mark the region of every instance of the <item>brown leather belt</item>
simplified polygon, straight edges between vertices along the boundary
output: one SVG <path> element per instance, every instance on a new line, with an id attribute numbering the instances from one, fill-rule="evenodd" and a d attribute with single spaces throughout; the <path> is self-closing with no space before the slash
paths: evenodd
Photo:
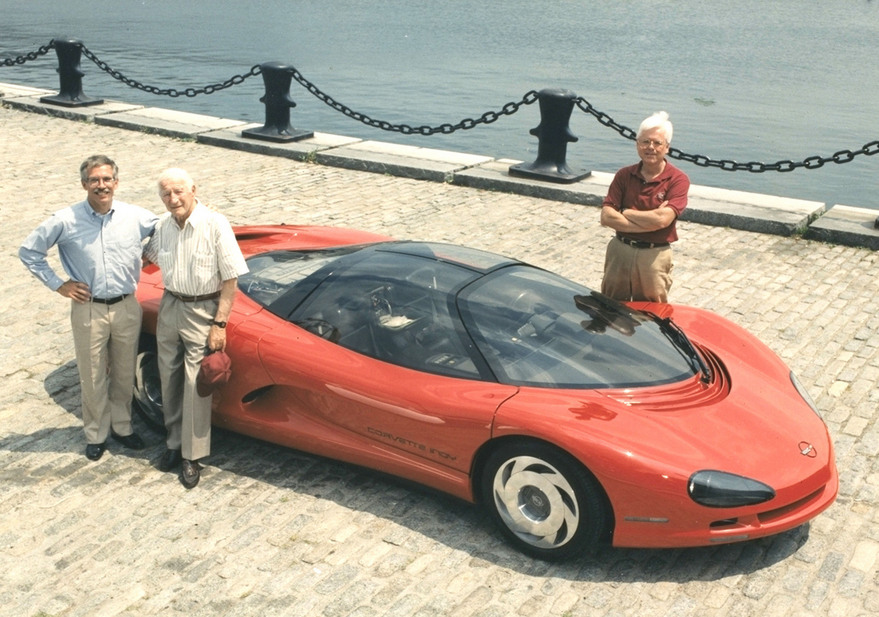
<path id="1" fill-rule="evenodd" d="M 218 291 L 213 293 L 193 296 L 180 294 L 166 289 L 167 292 L 180 301 L 188 303 L 215 299 L 220 297 L 220 292 Z"/>
<path id="2" fill-rule="evenodd" d="M 112 305 L 121 301 L 125 299 L 129 294 L 125 294 L 116 297 L 106 298 L 107 299 L 101 298 L 91 298 L 91 301 L 94 302 L 103 304 L 108 305 Z"/>
<path id="3" fill-rule="evenodd" d="M 665 242 L 653 243 L 634 240 L 617 234 L 616 238 L 625 244 L 639 249 L 647 249 L 668 247 L 671 243 Z"/>

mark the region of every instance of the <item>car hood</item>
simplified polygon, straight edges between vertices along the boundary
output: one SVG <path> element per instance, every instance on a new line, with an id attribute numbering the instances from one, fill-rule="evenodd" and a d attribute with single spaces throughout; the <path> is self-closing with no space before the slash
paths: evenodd
<path id="1" fill-rule="evenodd" d="M 631 470 L 640 469 L 655 481 L 656 476 L 687 478 L 697 470 L 714 469 L 757 479 L 773 486 L 785 486 L 832 464 L 832 442 L 824 422 L 793 386 L 789 370 L 771 350 L 733 323 L 704 311 L 677 307 L 674 315 L 715 371 L 710 384 L 695 376 L 673 384 L 645 388 L 590 390 L 552 390 L 524 387 L 497 412 L 495 436 L 523 433 L 550 441 L 570 451 L 597 475 L 625 475 L 631 480 Z"/>

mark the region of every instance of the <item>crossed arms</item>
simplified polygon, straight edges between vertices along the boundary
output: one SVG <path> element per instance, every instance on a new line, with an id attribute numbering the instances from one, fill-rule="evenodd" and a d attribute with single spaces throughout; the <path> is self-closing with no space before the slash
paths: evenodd
<path id="1" fill-rule="evenodd" d="M 600 224 L 616 231 L 634 233 L 655 231 L 669 226 L 676 219 L 676 212 L 668 205 L 668 201 L 664 201 L 657 209 L 644 211 L 629 208 L 621 212 L 610 206 L 606 205 L 601 208 Z"/>

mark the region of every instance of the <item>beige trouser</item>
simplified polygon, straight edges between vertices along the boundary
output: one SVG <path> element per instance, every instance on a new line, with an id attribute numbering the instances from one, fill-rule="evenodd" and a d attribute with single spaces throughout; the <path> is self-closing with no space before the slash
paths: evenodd
<path id="1" fill-rule="evenodd" d="M 158 363 L 162 389 L 163 409 L 166 428 L 168 432 L 166 443 L 167 449 L 180 449 L 183 459 L 195 461 L 210 455 L 212 396 L 204 397 L 198 396 L 196 382 L 201 362 L 206 353 L 211 321 L 215 316 L 218 305 L 218 299 L 190 302 L 184 302 L 165 292 L 162 298 L 158 313 L 157 336 Z"/>
<path id="2" fill-rule="evenodd" d="M 131 435 L 131 405 L 135 375 L 135 364 L 141 325 L 142 309 L 132 293 L 124 299 L 112 305 L 91 302 L 83 303 L 71 302 L 71 321 L 76 359 L 80 378 L 83 422 L 86 439 L 88 444 L 100 444 L 106 442 L 111 429 L 121 436 Z"/>
<path id="3" fill-rule="evenodd" d="M 603 294 L 620 301 L 641 301 L 668 302 L 668 293 L 672 285 L 672 251 L 670 246 L 654 248 L 634 248 L 613 237 L 607 246 L 603 278 L 601 290 Z"/>

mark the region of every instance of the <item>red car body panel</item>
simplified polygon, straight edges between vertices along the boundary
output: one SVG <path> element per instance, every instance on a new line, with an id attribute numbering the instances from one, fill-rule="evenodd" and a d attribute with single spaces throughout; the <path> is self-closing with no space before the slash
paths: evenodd
<path id="1" fill-rule="evenodd" d="M 239 291 L 229 321 L 227 351 L 233 360 L 233 378 L 214 398 L 214 425 L 307 452 L 372 468 L 429 486 L 474 502 L 477 456 L 496 440 L 525 436 L 551 443 L 575 457 L 597 478 L 608 498 L 614 515 L 614 546 L 661 547 L 692 546 L 766 536 L 802 525 L 832 504 L 839 489 L 833 447 L 825 425 L 793 387 L 789 370 L 773 352 L 740 327 L 709 312 L 684 306 L 636 304 L 631 306 L 673 318 L 710 362 L 716 377 L 707 385 L 697 376 L 679 383 L 627 390 L 575 390 L 516 386 L 429 374 L 383 362 L 343 348 L 274 315 Z M 356 231 L 311 227 L 251 227 L 235 230 L 245 256 L 277 249 L 307 249 L 386 240 L 383 236 Z M 708 469 L 721 470 L 761 481 L 776 489 L 776 496 L 764 504 L 726 509 L 701 506 L 688 497 L 688 483 L 693 472 Z M 144 309 L 144 330 L 153 334 L 162 290 L 160 273 L 152 266 L 145 268 L 137 295 Z"/>

